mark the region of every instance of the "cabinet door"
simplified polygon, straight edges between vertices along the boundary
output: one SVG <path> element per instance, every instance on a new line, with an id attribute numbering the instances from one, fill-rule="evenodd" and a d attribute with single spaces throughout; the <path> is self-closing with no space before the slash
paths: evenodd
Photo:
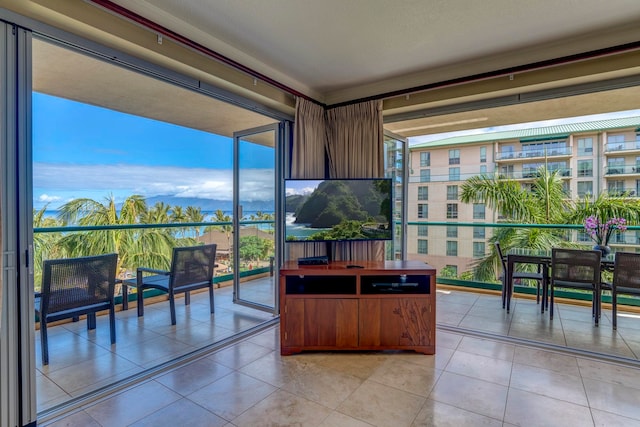
<path id="1" fill-rule="evenodd" d="M 358 345 L 358 299 L 349 299 L 311 298 L 307 299 L 287 299 L 286 304 L 285 347 L 318 347 L 353 348 Z"/>
<path id="2" fill-rule="evenodd" d="M 366 298 L 360 300 L 359 326 L 360 330 L 360 346 L 419 347 L 435 345 L 435 317 L 429 298 Z"/>

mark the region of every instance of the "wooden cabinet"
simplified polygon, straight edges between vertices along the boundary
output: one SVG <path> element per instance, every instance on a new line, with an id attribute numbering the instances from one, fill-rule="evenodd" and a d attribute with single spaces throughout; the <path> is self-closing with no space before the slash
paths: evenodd
<path id="1" fill-rule="evenodd" d="M 281 333 L 281 354 L 285 355 L 307 350 L 367 350 L 400 349 L 413 350 L 427 354 L 435 354 L 435 269 L 424 263 L 415 261 L 368 262 L 334 262 L 326 266 L 299 266 L 294 262 L 286 263 L 280 271 Z M 347 268 L 348 265 L 358 265 L 362 268 Z"/>

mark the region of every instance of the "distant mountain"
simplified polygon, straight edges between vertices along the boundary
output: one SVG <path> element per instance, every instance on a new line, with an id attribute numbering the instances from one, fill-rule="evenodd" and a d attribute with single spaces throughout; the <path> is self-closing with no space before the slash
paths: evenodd
<path id="1" fill-rule="evenodd" d="M 151 207 L 158 202 L 162 202 L 171 206 L 180 206 L 184 208 L 189 206 L 200 207 L 202 211 L 214 211 L 218 209 L 227 212 L 232 211 L 232 201 L 226 200 L 219 200 L 190 197 L 177 197 L 169 195 L 165 195 L 163 196 L 157 196 L 146 198 L 147 206 Z M 246 202 L 242 203 L 243 211 L 248 212 L 258 211 L 269 212 L 273 212 L 275 204 L 273 201 L 268 202 Z"/>

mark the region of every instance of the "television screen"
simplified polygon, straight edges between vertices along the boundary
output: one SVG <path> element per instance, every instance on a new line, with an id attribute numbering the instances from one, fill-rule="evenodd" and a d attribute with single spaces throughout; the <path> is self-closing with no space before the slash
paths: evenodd
<path id="1" fill-rule="evenodd" d="M 322 180 L 294 179 L 285 180 L 285 208 L 286 218 L 285 237 L 287 241 L 338 241 L 361 240 L 391 240 L 393 236 L 392 217 L 392 179 L 378 178 L 371 179 L 328 179 Z"/>

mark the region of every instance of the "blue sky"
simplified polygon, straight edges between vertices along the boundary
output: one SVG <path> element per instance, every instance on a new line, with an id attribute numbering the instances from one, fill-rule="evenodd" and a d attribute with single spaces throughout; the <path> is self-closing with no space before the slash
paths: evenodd
<path id="1" fill-rule="evenodd" d="M 33 93 L 33 172 L 34 206 L 37 210 L 47 203 L 53 209 L 73 198 L 86 197 L 101 200 L 111 194 L 119 201 L 132 194 L 141 194 L 146 197 L 165 195 L 223 200 L 232 200 L 232 157 L 233 143 L 231 138 L 208 133 L 38 93 Z M 254 192 L 253 201 L 273 197 L 273 149 L 252 144 L 244 151 L 247 155 L 242 161 L 247 170 L 243 175 L 243 182 Z"/>

